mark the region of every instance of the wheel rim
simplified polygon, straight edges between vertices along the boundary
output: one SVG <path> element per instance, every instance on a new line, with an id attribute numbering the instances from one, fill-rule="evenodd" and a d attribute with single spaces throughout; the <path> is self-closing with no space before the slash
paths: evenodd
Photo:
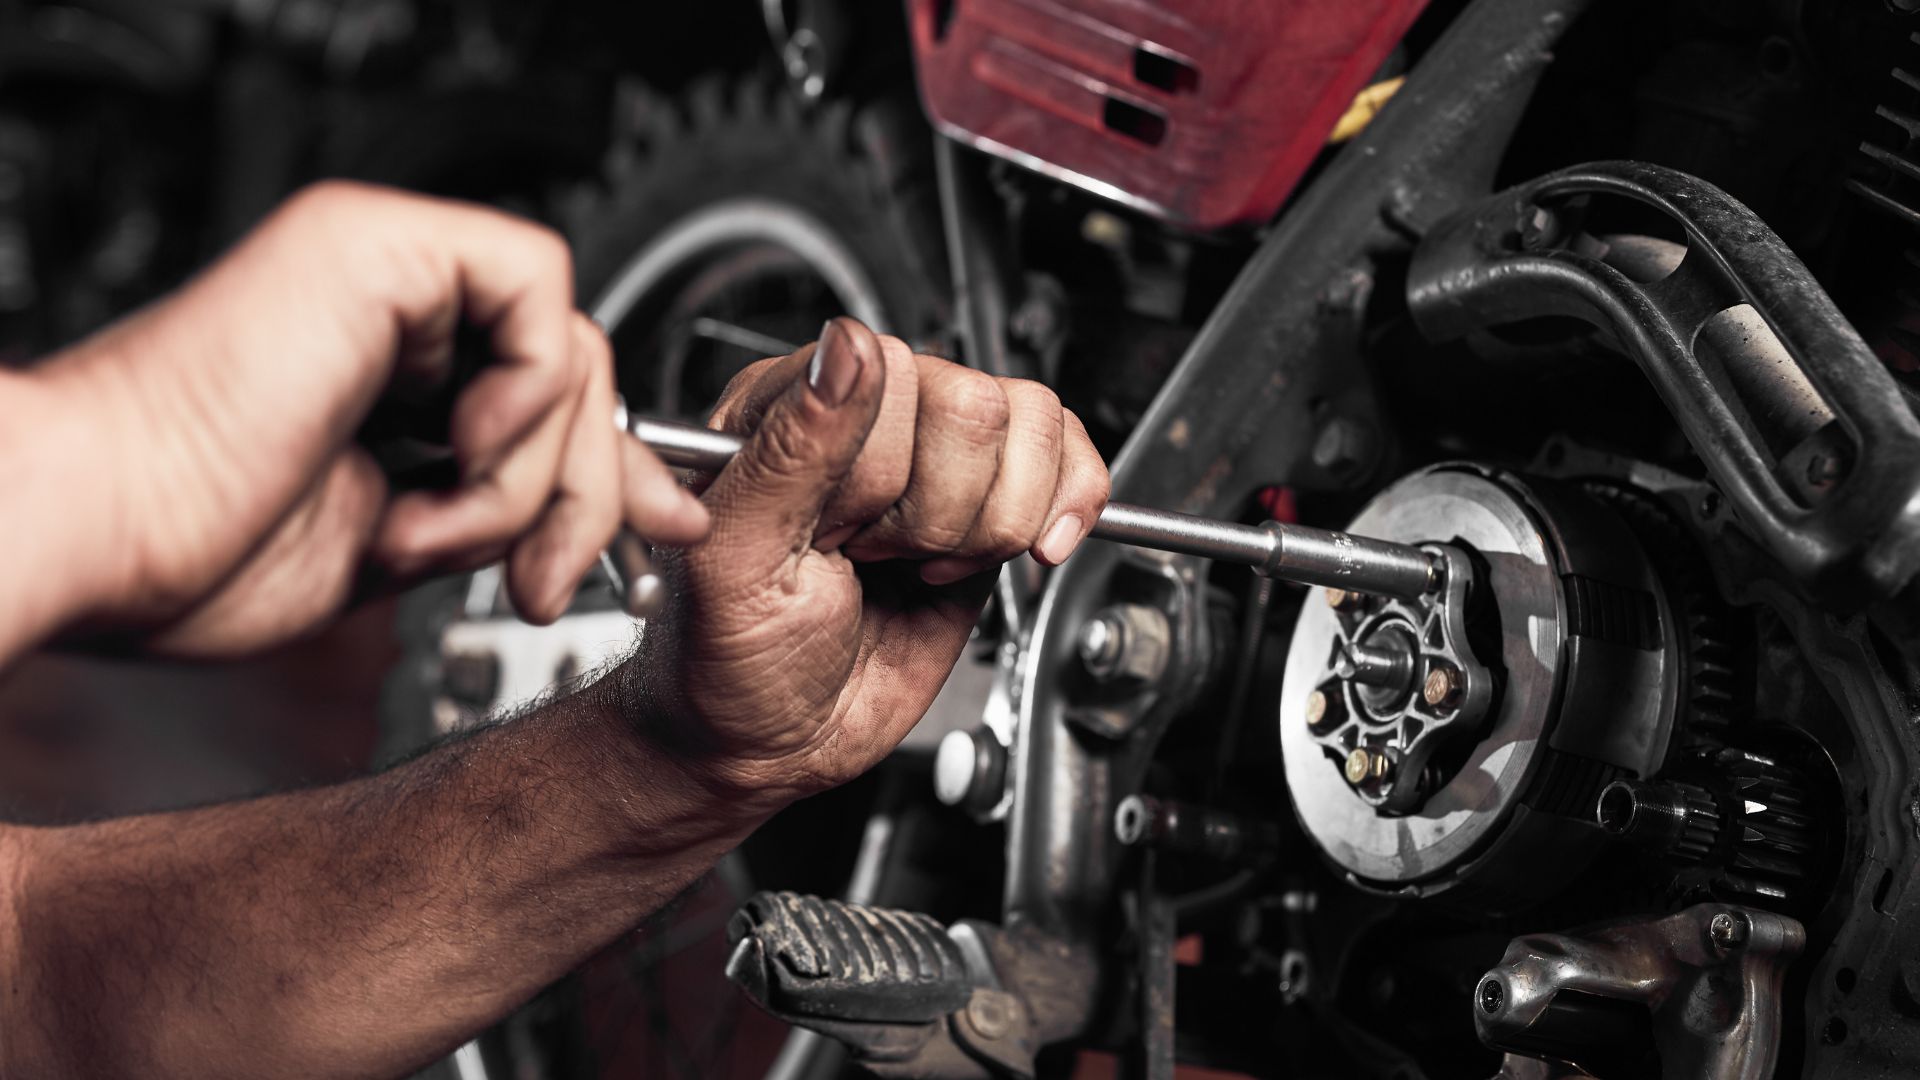
<path id="1" fill-rule="evenodd" d="M 681 218 L 628 257 L 587 308 L 613 341 L 622 364 L 622 390 L 640 390 L 635 406 L 666 415 L 694 416 L 708 408 L 719 385 L 745 362 L 788 352 L 797 344 L 778 328 L 739 314 L 738 298 L 745 292 L 746 311 L 767 301 L 767 280 L 801 286 L 771 293 L 775 301 L 798 294 L 813 314 L 847 313 L 883 333 L 890 321 L 872 278 L 845 242 L 821 220 L 791 204 L 759 197 L 725 200 Z M 576 606 L 549 628 L 526 628 L 504 610 L 502 569 L 496 564 L 475 572 L 464 597 L 461 614 L 442 639 L 452 646 L 497 656 L 500 674 L 494 708 L 512 705 L 544 689 L 556 672 L 592 670 L 608 659 L 608 645 L 629 646 L 629 637 L 612 632 L 613 610 Z M 716 360 L 703 343 L 727 346 L 732 353 L 704 386 L 689 386 L 701 375 L 699 359 Z M 792 322 L 806 326 L 811 314 Z"/>
<path id="2" fill-rule="evenodd" d="M 722 201 L 683 217 L 627 259 L 589 306 L 589 314 L 613 338 L 629 379 L 644 367 L 653 380 L 640 396 L 654 411 L 688 416 L 688 372 L 727 376 L 731 365 L 713 363 L 712 347 L 701 364 L 702 346 L 732 347 L 735 361 L 790 352 L 797 336 L 812 329 L 768 326 L 768 298 L 753 296 L 770 282 L 786 287 L 773 289 L 774 304 L 788 314 L 795 308 L 850 315 L 884 333 L 890 321 L 877 287 L 856 255 L 828 225 L 796 205 L 755 196 Z M 708 385 L 693 397 L 708 397 L 718 386 Z"/>

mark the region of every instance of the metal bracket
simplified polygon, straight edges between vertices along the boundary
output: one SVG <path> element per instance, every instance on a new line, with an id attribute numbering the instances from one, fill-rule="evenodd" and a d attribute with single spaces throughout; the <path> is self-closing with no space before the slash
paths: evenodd
<path id="1" fill-rule="evenodd" d="M 1663 1075 L 1670 1080 L 1762 1080 L 1773 1075 L 1782 1021 L 1781 998 L 1785 971 L 1805 945 L 1805 930 L 1797 920 L 1756 909 L 1704 903 L 1664 918 L 1611 922 L 1578 934 L 1527 935 L 1513 940 L 1500 964 L 1481 978 L 1474 995 L 1475 1023 L 1483 1043 L 1511 1054 L 1560 1062 L 1603 1075 L 1640 1075 L 1634 1035 L 1648 1021 Z M 1503 1077 L 1544 1075 L 1509 1065 Z"/>
<path id="2" fill-rule="evenodd" d="M 1416 250 L 1406 286 L 1411 313 L 1428 338 L 1450 341 L 1482 329 L 1546 314 L 1570 316 L 1599 327 L 1642 368 L 1737 513 L 1741 525 L 1814 595 L 1834 606 L 1857 608 L 1897 595 L 1920 575 L 1920 424 L 1894 379 L 1792 251 L 1746 207 L 1711 184 L 1674 170 L 1641 163 L 1607 161 L 1553 173 L 1465 208 L 1437 224 Z M 1580 232 L 1577 219 L 1594 196 L 1616 197 L 1658 210 L 1685 231 L 1688 249 L 1676 269 L 1646 282 L 1608 260 L 1608 242 Z M 1833 419 L 1789 446 L 1781 437 L 1777 401 L 1811 390 Z M 1741 351 L 1717 357 L 1709 347 L 1726 321 L 1744 322 Z"/>

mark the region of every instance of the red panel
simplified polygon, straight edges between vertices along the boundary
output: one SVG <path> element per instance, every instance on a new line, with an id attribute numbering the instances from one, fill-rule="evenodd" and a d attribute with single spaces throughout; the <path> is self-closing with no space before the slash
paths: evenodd
<path id="1" fill-rule="evenodd" d="M 1335 123 L 1424 6 L 1423 0 L 908 0 L 922 96 L 933 120 L 951 136 L 1191 227 L 1205 229 L 1269 220 L 1320 150 Z"/>

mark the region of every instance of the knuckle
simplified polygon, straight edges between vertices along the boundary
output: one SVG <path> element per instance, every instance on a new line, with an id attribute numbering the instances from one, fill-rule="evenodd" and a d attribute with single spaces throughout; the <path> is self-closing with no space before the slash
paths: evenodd
<path id="1" fill-rule="evenodd" d="M 1040 522 L 1039 516 L 1031 514 L 1003 514 L 993 514 L 981 523 L 979 541 L 983 552 L 995 555 L 1011 555 L 1027 549 L 1037 540 Z"/>
<path id="2" fill-rule="evenodd" d="M 914 497 L 914 492 L 910 489 L 895 506 L 893 531 L 904 545 L 914 551 L 946 553 L 960 549 L 966 545 L 974 529 L 973 521 L 933 512 Z"/>
<path id="3" fill-rule="evenodd" d="M 937 399 L 940 414 L 969 425 L 990 431 L 1004 431 L 1010 422 L 1011 406 L 1006 393 L 993 377 L 966 369 L 955 369 L 957 374 L 949 380 Z"/>
<path id="4" fill-rule="evenodd" d="M 1037 413 L 1053 414 L 1056 420 L 1064 410 L 1060 398 L 1056 392 L 1042 383 L 1023 379 L 1004 379 L 1002 385 L 1009 397 L 1018 397 L 1027 408 Z"/>
<path id="5" fill-rule="evenodd" d="M 571 249 L 561 234 L 550 226 L 522 219 L 512 219 L 521 230 L 530 259 L 553 272 L 566 275 L 571 280 L 573 265 Z"/>
<path id="6" fill-rule="evenodd" d="M 363 183 L 338 179 L 324 179 L 306 185 L 289 198 L 285 204 L 289 213 L 329 216 L 346 206 L 362 203 L 375 196 L 377 190 Z"/>
<path id="7" fill-rule="evenodd" d="M 1111 491 L 1111 480 L 1108 472 L 1105 468 L 1090 465 L 1086 470 L 1087 476 L 1084 482 L 1090 502 L 1103 504 L 1108 501 Z"/>
<path id="8" fill-rule="evenodd" d="M 768 415 L 755 434 L 755 441 L 758 451 L 753 458 L 760 466 L 777 475 L 789 475 L 801 471 L 807 462 L 816 457 L 814 439 L 799 416 L 789 409 L 775 409 Z"/>

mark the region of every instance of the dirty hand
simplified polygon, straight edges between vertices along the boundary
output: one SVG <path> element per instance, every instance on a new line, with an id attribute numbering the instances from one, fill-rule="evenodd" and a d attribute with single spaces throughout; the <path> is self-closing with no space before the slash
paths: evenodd
<path id="1" fill-rule="evenodd" d="M 296 195 L 214 266 L 175 295 L 43 365 L 46 383 L 86 411 L 87 446 L 107 487 L 99 585 L 81 617 L 96 629 L 136 634 L 148 648 L 193 655 L 228 655 L 296 637 L 337 613 L 367 576 L 395 583 L 506 558 L 509 592 L 519 613 L 537 622 L 556 618 L 622 520 L 656 541 L 689 542 L 705 533 L 707 515 L 658 460 L 615 430 L 611 355 L 604 335 L 574 307 L 570 257 L 551 231 L 490 209 L 331 182 Z M 494 357 L 454 399 L 448 439 L 460 467 L 451 490 L 394 494 L 355 433 L 380 398 L 446 382 L 456 329 L 463 322 L 486 333 Z"/>
<path id="2" fill-rule="evenodd" d="M 703 495 L 714 524 L 710 539 L 667 560 L 676 588 L 669 610 L 647 633 L 626 677 L 646 729 L 707 781 L 757 808 L 771 808 L 853 777 L 881 760 L 923 715 L 954 665 L 984 605 L 998 565 L 1027 551 L 1047 565 L 1063 562 L 1090 530 L 1108 495 L 1107 471 L 1078 419 L 1039 383 L 996 378 L 935 358 L 914 355 L 904 344 L 843 317 L 828 324 L 819 343 L 749 368 L 731 383 L 715 413 L 714 425 L 752 438 Z"/>

